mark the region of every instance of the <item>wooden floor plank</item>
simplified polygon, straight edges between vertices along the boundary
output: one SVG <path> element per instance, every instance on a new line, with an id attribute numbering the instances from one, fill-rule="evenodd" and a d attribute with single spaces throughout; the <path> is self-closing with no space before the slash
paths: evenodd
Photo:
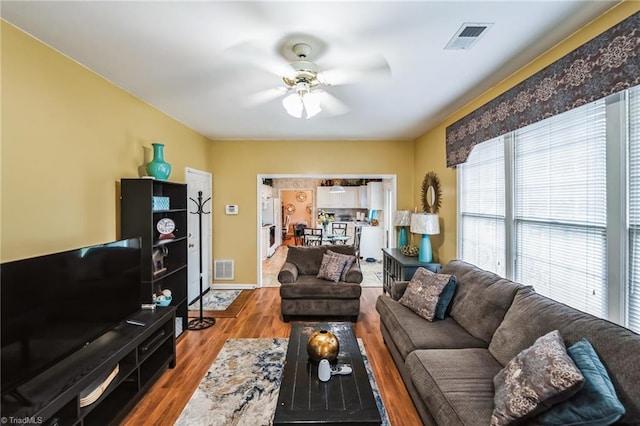
<path id="1" fill-rule="evenodd" d="M 283 323 L 280 314 L 279 288 L 258 288 L 251 293 L 248 303 L 237 318 L 217 318 L 215 326 L 199 331 L 188 331 L 177 341 L 177 368 L 167 370 L 152 387 L 123 422 L 123 426 L 158 425 L 173 425 L 224 344 L 227 338 L 289 338 L 292 323 Z M 361 303 L 361 313 L 354 329 L 357 337 L 362 339 L 392 425 L 419 425 L 421 422 L 404 386 L 393 360 L 384 343 L 379 328 L 379 317 L 375 309 L 376 298 L 383 292 L 380 288 L 363 288 Z"/>

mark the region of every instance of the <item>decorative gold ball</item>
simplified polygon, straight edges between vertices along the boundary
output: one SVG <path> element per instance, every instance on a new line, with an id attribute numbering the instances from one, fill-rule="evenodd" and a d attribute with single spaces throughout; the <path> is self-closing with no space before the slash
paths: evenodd
<path id="1" fill-rule="evenodd" d="M 307 346 L 307 351 L 309 358 L 315 361 L 319 361 L 322 359 L 327 359 L 328 361 L 332 361 L 336 359 L 339 352 L 339 342 L 336 336 L 328 330 L 318 330 L 313 333 L 309 339 Z"/>

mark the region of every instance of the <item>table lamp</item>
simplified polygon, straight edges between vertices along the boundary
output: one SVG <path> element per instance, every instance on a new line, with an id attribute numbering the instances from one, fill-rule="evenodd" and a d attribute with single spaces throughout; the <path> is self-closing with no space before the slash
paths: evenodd
<path id="1" fill-rule="evenodd" d="M 394 226 L 400 227 L 399 232 L 398 243 L 398 247 L 402 247 L 408 245 L 408 241 L 407 232 L 405 227 L 410 225 L 410 220 L 411 216 L 410 211 L 406 210 L 400 210 L 394 212 Z"/>
<path id="2" fill-rule="evenodd" d="M 411 216 L 410 232 L 418 234 L 422 234 L 419 251 L 419 262 L 431 263 L 433 258 L 432 253 L 432 247 L 429 235 L 439 234 L 439 222 L 437 214 L 423 213 L 416 213 Z"/>

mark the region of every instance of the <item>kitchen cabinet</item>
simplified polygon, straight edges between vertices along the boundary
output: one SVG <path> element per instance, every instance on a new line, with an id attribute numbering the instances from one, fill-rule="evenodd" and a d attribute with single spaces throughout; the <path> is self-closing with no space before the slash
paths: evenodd
<path id="1" fill-rule="evenodd" d="M 362 226 L 362 231 L 360 245 L 360 256 L 364 259 L 371 258 L 378 259 L 382 259 L 382 249 L 384 246 L 384 229 L 380 226 Z"/>
<path id="2" fill-rule="evenodd" d="M 358 208 L 365 209 L 367 209 L 367 187 L 368 186 L 364 185 L 358 188 Z"/>
<path id="3" fill-rule="evenodd" d="M 384 197 L 383 186 L 382 182 L 369 182 L 367 185 L 367 208 L 370 210 L 382 210 L 384 207 Z"/>
<path id="4" fill-rule="evenodd" d="M 331 187 L 317 187 L 316 192 L 316 201 L 318 209 L 337 208 L 359 208 L 358 193 L 358 187 L 345 187 L 345 192 L 341 193 L 331 193 L 330 191 Z"/>

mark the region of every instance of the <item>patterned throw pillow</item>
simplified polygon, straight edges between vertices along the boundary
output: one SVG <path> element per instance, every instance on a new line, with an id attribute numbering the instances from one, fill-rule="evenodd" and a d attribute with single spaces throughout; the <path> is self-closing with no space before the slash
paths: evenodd
<path id="1" fill-rule="evenodd" d="M 346 262 L 343 270 L 340 277 L 340 281 L 346 282 L 346 277 L 347 273 L 351 267 L 356 261 L 356 256 L 354 255 L 350 255 L 338 253 L 334 252 L 330 250 L 327 250 L 326 254 L 332 256 L 334 256 L 339 258 L 346 259 Z"/>
<path id="2" fill-rule="evenodd" d="M 436 313 L 436 308 L 443 290 L 450 280 L 450 275 L 440 274 L 436 274 L 424 268 L 420 267 L 416 271 L 399 302 L 413 311 L 418 315 L 432 322 Z"/>
<path id="3" fill-rule="evenodd" d="M 321 265 L 318 273 L 317 278 L 328 280 L 335 282 L 339 281 L 343 270 L 347 260 L 336 257 L 331 255 L 323 254 Z"/>
<path id="4" fill-rule="evenodd" d="M 495 393 L 494 398 L 494 408 L 491 419 L 491 426 L 507 425 L 521 422 L 574 395 L 582 386 L 584 382 L 584 377 L 567 352 L 563 341 L 558 330 L 554 330 L 536 340 L 532 346 L 522 351 L 505 366 L 494 378 Z"/>

